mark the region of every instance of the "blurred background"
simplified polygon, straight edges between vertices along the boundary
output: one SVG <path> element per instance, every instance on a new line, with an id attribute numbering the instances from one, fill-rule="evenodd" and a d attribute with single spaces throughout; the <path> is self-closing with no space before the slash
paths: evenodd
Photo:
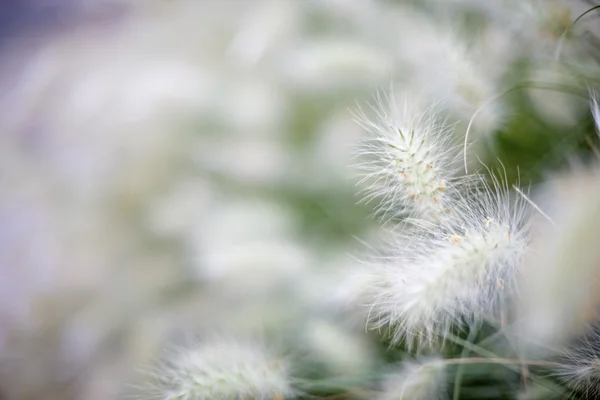
<path id="1" fill-rule="evenodd" d="M 492 1 L 218 0 L 19 0 L 0 4 L 0 399 L 107 399 L 125 397 L 137 380 L 137 373 L 183 336 L 230 331 L 269 338 L 283 348 L 292 343 L 326 372 L 349 374 L 371 369 L 381 350 L 366 337 L 362 323 L 341 316 L 345 296 L 338 284 L 372 243 L 382 239 L 378 221 L 372 217 L 376 204 L 362 202 L 355 156 L 363 132 L 354 119 L 359 106 L 366 109 L 378 90 L 440 103 L 460 138 L 472 114 L 488 99 L 524 81 L 538 81 L 566 89 L 556 91 L 520 90 L 486 108 L 474 123 L 472 161 L 503 162 L 511 179 L 533 183 L 554 169 L 590 152 L 594 133 L 586 89 L 580 77 L 595 73 L 598 58 L 593 17 L 580 21 L 580 40 L 574 44 L 561 33 L 590 4 L 573 2 Z"/>

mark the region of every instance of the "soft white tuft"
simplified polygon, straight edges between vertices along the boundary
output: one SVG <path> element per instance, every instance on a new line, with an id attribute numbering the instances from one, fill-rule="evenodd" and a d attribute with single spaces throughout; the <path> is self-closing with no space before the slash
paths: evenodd
<path id="1" fill-rule="evenodd" d="M 358 112 L 357 121 L 370 135 L 364 142 L 359 154 L 368 159 L 359 165 L 365 172 L 365 182 L 370 183 L 365 200 L 381 199 L 379 210 L 385 214 L 403 212 L 408 213 L 418 218 L 436 220 L 448 207 L 447 185 L 453 180 L 458 169 L 457 157 L 459 150 L 452 138 L 452 133 L 448 126 L 439 121 L 439 110 L 435 107 L 423 108 L 416 102 L 406 98 L 399 105 L 392 94 L 382 99 L 381 95 L 376 96 L 376 104 L 372 106 L 376 118 L 369 118 L 362 110 Z"/>
<path id="2" fill-rule="evenodd" d="M 261 344 L 219 339 L 195 345 L 194 347 L 178 349 L 153 375 L 154 381 L 147 393 L 151 399 L 162 400 L 205 400 L 272 399 L 291 397 L 293 393 L 290 383 L 287 363 L 271 354 Z"/>
<path id="3" fill-rule="evenodd" d="M 396 244 L 393 255 L 377 261 L 364 272 L 365 287 L 357 296 L 369 310 L 369 323 L 372 328 L 389 328 L 394 342 L 406 338 L 409 345 L 414 341 L 421 342 L 425 339 L 431 342 L 439 337 L 443 338 L 451 327 L 481 319 L 499 317 L 498 309 L 514 284 L 517 268 L 520 264 L 528 243 L 528 216 L 525 202 L 521 199 L 511 199 L 506 188 L 488 189 L 477 190 L 469 200 L 455 201 L 450 217 L 435 223 L 424 221 L 416 224 L 416 228 L 403 231 Z"/>
<path id="4" fill-rule="evenodd" d="M 573 346 L 564 351 L 560 367 L 555 371 L 555 375 L 563 382 L 575 391 L 585 394 L 587 398 L 598 398 L 600 395 L 600 331 L 596 328 L 586 337 Z"/>

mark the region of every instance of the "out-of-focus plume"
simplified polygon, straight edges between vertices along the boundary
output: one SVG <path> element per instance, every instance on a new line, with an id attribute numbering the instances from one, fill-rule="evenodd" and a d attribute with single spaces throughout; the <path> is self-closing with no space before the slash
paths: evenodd
<path id="1" fill-rule="evenodd" d="M 263 399 L 277 399 L 292 398 L 294 393 L 290 383 L 289 368 L 288 364 L 283 358 L 273 355 L 262 346 L 256 343 L 246 343 L 229 339 L 218 339 L 191 344 L 189 347 L 180 348 L 168 355 L 164 362 L 154 373 L 146 387 L 142 386 L 139 395 L 140 399 L 173 400 L 205 400 L 213 399 L 234 400 L 246 398 Z"/>
<path id="2" fill-rule="evenodd" d="M 595 320 L 600 302 L 598 286 L 600 275 L 600 250 L 597 245 L 597 238 L 600 234 L 600 173 L 595 169 L 590 171 L 578 170 L 568 175 L 563 176 L 546 185 L 539 193 L 540 206 L 547 216 L 538 216 L 534 225 L 534 239 L 531 250 L 523 268 L 523 285 L 520 298 L 523 337 L 545 346 L 553 346 L 572 336 L 582 334 L 585 330 L 587 325 Z"/>

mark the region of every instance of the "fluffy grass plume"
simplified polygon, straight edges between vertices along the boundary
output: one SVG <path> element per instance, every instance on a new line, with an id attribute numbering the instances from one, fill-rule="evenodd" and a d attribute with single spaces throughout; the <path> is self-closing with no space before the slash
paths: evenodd
<path id="1" fill-rule="evenodd" d="M 294 391 L 290 385 L 289 368 L 285 361 L 270 353 L 265 347 L 258 343 L 236 341 L 229 339 L 214 339 L 206 342 L 200 342 L 188 347 L 178 349 L 171 354 L 153 374 L 152 384 L 146 388 L 143 399 L 170 400 L 228 400 L 259 399 L 270 400 L 294 397 Z"/>
<path id="2" fill-rule="evenodd" d="M 356 296 L 368 310 L 368 322 L 373 329 L 388 328 L 394 341 L 408 339 L 409 343 L 442 340 L 452 327 L 488 318 L 500 319 L 500 306 L 513 288 L 517 271 L 527 247 L 529 236 L 529 215 L 525 202 L 519 198 L 512 198 L 507 188 L 496 184 L 494 189 L 484 185 L 484 189 L 473 189 L 473 196 L 454 202 L 449 217 L 436 223 L 427 221 L 415 222 L 416 227 L 396 233 L 397 239 L 389 256 L 377 259 L 363 270 L 364 289 Z"/>
<path id="3" fill-rule="evenodd" d="M 420 103 L 406 97 L 398 104 L 393 94 L 377 95 L 375 104 L 371 106 L 374 116 L 370 117 L 360 109 L 355 120 L 369 133 L 359 151 L 359 155 L 367 159 L 358 166 L 365 172 L 364 181 L 371 185 L 367 188 L 366 202 L 376 198 L 380 201 L 379 210 L 385 215 L 392 215 L 404 213 L 423 219 L 436 220 L 447 210 L 449 203 L 448 184 L 455 179 L 458 168 L 457 158 L 459 149 L 453 139 L 451 129 L 440 119 L 439 110 L 436 106 L 422 107 Z"/>

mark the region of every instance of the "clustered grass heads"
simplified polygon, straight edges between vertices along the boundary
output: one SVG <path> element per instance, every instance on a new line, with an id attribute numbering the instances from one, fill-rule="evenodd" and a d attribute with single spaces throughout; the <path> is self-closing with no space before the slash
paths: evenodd
<path id="1" fill-rule="evenodd" d="M 388 327 L 395 343 L 408 338 L 408 344 L 426 342 L 433 343 L 439 339 L 443 340 L 453 327 L 472 324 L 483 319 L 500 320 L 499 307 L 513 285 L 515 273 L 527 246 L 528 237 L 527 210 L 523 201 L 511 198 L 507 189 L 484 187 L 472 188 L 473 196 L 454 200 L 449 217 L 434 223 L 426 221 L 414 221 L 414 227 L 396 234 L 399 238 L 392 256 L 378 261 L 369 273 L 367 296 L 362 296 L 369 311 L 369 324 L 374 328 Z"/>
<path id="2" fill-rule="evenodd" d="M 417 218 L 432 220 L 436 220 L 447 211 L 451 194 L 447 192 L 449 183 L 456 179 L 458 149 L 452 137 L 450 128 L 440 117 L 440 110 L 437 106 L 423 107 L 418 101 L 405 97 L 400 105 L 396 103 L 394 94 L 384 96 L 377 94 L 375 104 L 371 106 L 375 115 L 373 119 L 359 109 L 356 120 L 370 135 L 364 142 L 359 155 L 370 158 L 359 165 L 365 172 L 365 181 L 371 183 L 365 200 L 381 199 L 379 209 L 384 215 L 405 213 Z"/>
<path id="3" fill-rule="evenodd" d="M 408 221 L 393 228 L 391 246 L 356 283 L 359 300 L 370 312 L 371 327 L 390 328 L 394 338 L 390 352 L 364 350 L 324 306 L 332 295 L 323 270 L 338 264 L 352 235 L 365 235 L 364 224 L 346 224 L 352 216 L 343 206 L 347 189 L 333 160 L 346 151 L 340 139 L 350 139 L 336 105 L 361 94 L 366 86 L 382 85 L 392 74 L 443 106 L 445 117 L 472 121 L 473 132 L 492 139 L 489 144 L 519 145 L 510 138 L 543 144 L 534 131 L 562 132 L 539 115 L 539 124 L 531 124 L 529 100 L 520 96 L 510 82 L 523 76 L 539 63 L 545 65 L 562 30 L 547 29 L 547 51 L 534 39 L 544 14 L 534 11 L 529 18 L 498 10 L 503 13 L 493 25 L 490 16 L 507 3 L 518 5 L 531 0 L 439 0 L 440 6 L 428 6 L 433 1 L 246 2 L 248 7 L 231 7 L 227 2 L 168 2 L 134 24 L 157 29 L 158 37 L 122 25 L 108 43 L 95 40 L 105 36 L 93 34 L 92 43 L 79 37 L 32 54 L 35 64 L 18 80 L 28 84 L 9 92 L 4 155 L 16 157 L 20 171 L 6 163 L 10 184 L 0 218 L 11 225 L 0 232 L 0 245 L 8 254 L 0 318 L 15 337 L 50 322 L 50 333 L 35 341 L 42 344 L 41 357 L 25 350 L 31 339 L 5 342 L 5 329 L 0 329 L 0 347 L 10 352 L 0 357 L 2 399 L 112 398 L 102 385 L 119 377 L 122 368 L 111 368 L 158 347 L 160 331 L 183 322 L 200 329 L 224 325 L 231 331 L 267 329 L 285 337 L 286 352 L 306 346 L 312 357 L 303 365 L 295 359 L 293 375 L 286 360 L 271 352 L 263 342 L 216 339 L 181 347 L 156 371 L 154 385 L 145 399 L 276 399 L 294 397 L 294 388 L 304 388 L 305 397 L 349 399 L 355 388 L 372 388 L 388 365 L 407 357 L 403 339 L 452 342 L 431 362 L 413 365 L 410 361 L 390 378 L 389 398 L 435 398 L 443 395 L 442 358 L 445 366 L 485 363 L 496 356 L 478 350 L 494 326 L 469 326 L 472 347 L 460 343 L 464 332 L 452 328 L 485 318 L 497 319 L 497 311 L 512 287 L 514 271 L 527 244 L 527 216 L 501 185 L 470 187 L 469 179 L 461 177 L 451 130 L 437 107 L 426 107 L 409 96 L 403 102 L 377 100 L 374 118 L 360 119 L 370 133 L 364 152 L 371 186 L 366 200 L 383 198 L 381 211 Z M 495 363 L 512 364 L 519 373 L 521 361 L 502 334 L 493 340 L 492 350 L 499 355 Z M 30 271 L 34 277 L 50 268 L 53 282 L 32 289 L 15 290 L 28 276 L 11 279 L 14 271 Z M 72 387 L 87 386 L 80 394 L 64 394 L 64 382 L 83 370 L 82 380 Z M 119 41 L 117 70 L 102 62 Z M 128 338 L 115 360 L 104 345 L 113 346 L 114 339 Z M 13 305 L 31 303 L 33 317 L 56 315 L 36 322 Z M 38 204 L 32 180 L 44 183 L 47 194 Z M 76 145 L 91 126 L 95 146 Z M 573 51 L 564 51 L 562 69 L 578 62 Z M 517 25 L 532 27 L 527 46 Z M 461 20 L 469 28 L 465 37 L 454 32 Z M 336 133 L 322 143 L 318 131 L 330 129 Z M 441 3 L 469 4 L 456 13 Z M 243 196 L 244 211 L 226 201 Z M 67 64 L 54 57 L 83 54 Z M 7 78 L 23 64 L 8 62 Z M 268 208 L 245 207 L 251 197 Z M 172 138 L 173 129 L 182 126 L 182 140 Z M 13 368 L 12 353 L 27 362 Z M 280 224 L 280 205 L 291 222 Z M 483 368 L 488 386 L 496 375 Z M 65 299 L 57 287 L 75 291 Z M 460 387 L 460 368 L 457 369 L 454 387 Z M 479 16 L 471 7 L 490 9 Z M 291 381 L 291 375 L 305 378 L 306 382 Z M 563 302 L 562 292 L 550 293 Z M 90 296 L 88 307 L 79 300 Z"/>
<path id="4" fill-rule="evenodd" d="M 209 400 L 220 399 L 224 400 L 261 399 L 275 400 L 294 397 L 295 391 L 291 387 L 289 365 L 285 359 L 278 357 L 263 345 L 257 342 L 242 341 L 226 338 L 216 338 L 205 342 L 200 342 L 175 350 L 153 374 L 152 383 L 143 390 L 144 399 L 169 400 Z"/>
<path id="5" fill-rule="evenodd" d="M 373 122 L 363 115 L 360 123 L 371 134 L 363 151 L 377 160 L 366 162 L 367 178 L 375 182 L 370 189 L 372 197 L 381 196 L 384 210 L 400 208 L 409 215 L 399 229 L 392 231 L 389 249 L 384 257 L 375 258 L 361 274 L 365 284 L 355 296 L 368 310 L 368 324 L 375 329 L 387 329 L 395 344 L 405 339 L 409 345 L 443 341 L 453 327 L 468 325 L 487 318 L 500 318 L 497 313 L 508 289 L 513 287 L 515 273 L 527 246 L 528 236 L 528 205 L 521 199 L 512 197 L 509 188 L 496 177 L 488 184 L 478 175 L 459 176 L 457 166 L 458 150 L 453 144 L 452 132 L 437 117 L 440 110 L 433 107 L 419 109 L 405 97 L 399 106 L 391 94 L 384 105 L 381 96 L 377 97 L 377 121 Z M 393 122 L 392 111 L 400 108 L 401 122 Z"/>

